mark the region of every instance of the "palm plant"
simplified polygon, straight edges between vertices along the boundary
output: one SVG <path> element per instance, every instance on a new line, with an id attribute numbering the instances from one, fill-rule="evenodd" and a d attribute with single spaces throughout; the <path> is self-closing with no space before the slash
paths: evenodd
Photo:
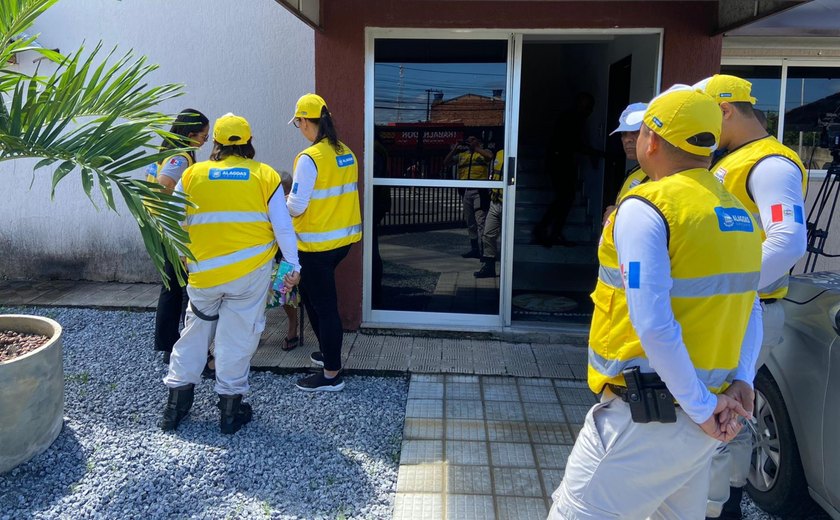
<path id="1" fill-rule="evenodd" d="M 176 266 L 180 256 L 192 257 L 187 246 L 189 237 L 181 227 L 187 202 L 180 193 L 164 194 L 157 184 L 133 178 L 132 173 L 181 149 L 162 151 L 155 146 L 165 137 L 183 145 L 181 138 L 168 132 L 174 118 L 154 110 L 159 103 L 181 94 L 181 85 L 147 86 L 146 77 L 158 67 L 147 63 L 146 57 L 134 57 L 131 51 L 115 59 L 115 51 L 105 54 L 99 44 L 87 55 L 84 48 L 66 56 L 40 47 L 33 37 L 24 35 L 38 17 L 58 0 L 0 0 L 0 161 L 28 158 L 39 158 L 34 170 L 56 164 L 52 177 L 52 196 L 57 184 L 72 172 L 78 172 L 83 190 L 95 205 L 92 195 L 93 185 L 97 184 L 107 207 L 117 213 L 114 194 L 115 189 L 138 224 L 146 247 L 157 270 L 162 274 L 165 257 Z M 30 51 L 38 52 L 56 67 L 50 75 L 26 75 L 10 65 L 19 54 Z"/>

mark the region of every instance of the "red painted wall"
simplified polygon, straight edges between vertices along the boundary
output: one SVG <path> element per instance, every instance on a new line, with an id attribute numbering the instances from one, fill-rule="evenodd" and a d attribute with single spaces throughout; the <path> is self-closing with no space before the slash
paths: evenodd
<path id="1" fill-rule="evenodd" d="M 537 29 L 555 28 L 664 28 L 662 85 L 664 89 L 675 83 L 692 83 L 720 70 L 722 37 L 713 35 L 718 13 L 717 1 L 649 2 L 485 1 L 429 0 L 322 0 L 322 31 L 315 31 L 316 89 L 327 101 L 336 119 L 339 134 L 344 142 L 353 149 L 362 163 L 364 146 L 364 51 L 366 27 Z M 362 312 L 362 247 L 357 243 L 339 268 L 337 275 L 341 315 L 345 329 L 359 328 Z"/>

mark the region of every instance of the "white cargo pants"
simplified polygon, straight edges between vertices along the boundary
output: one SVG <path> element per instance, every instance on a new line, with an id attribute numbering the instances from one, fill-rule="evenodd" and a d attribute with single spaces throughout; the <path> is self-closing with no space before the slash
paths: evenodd
<path id="1" fill-rule="evenodd" d="M 265 310 L 268 291 L 271 281 L 272 261 L 240 278 L 218 286 L 200 289 L 188 285 L 187 290 L 190 300 L 186 315 L 185 326 L 178 341 L 174 345 L 168 372 L 163 381 L 170 388 L 199 383 L 211 342 L 215 341 L 216 393 L 223 395 L 245 394 L 249 391 L 248 378 L 251 359 L 258 346 L 260 337 L 265 325 Z M 208 321 L 198 318 L 193 309 L 206 316 L 218 316 L 218 320 Z"/>
<path id="2" fill-rule="evenodd" d="M 723 506 L 729 498 L 730 487 L 742 487 L 746 485 L 750 466 L 753 443 L 751 429 L 745 426 L 732 441 L 721 446 L 714 455 L 711 470 L 711 478 L 706 516 L 710 518 L 717 518 L 721 515 Z M 785 316 L 781 302 L 768 303 L 762 303 L 762 325 L 763 335 L 761 349 L 757 363 L 757 368 L 761 367 L 767 360 L 773 347 L 781 342 Z"/>
<path id="3" fill-rule="evenodd" d="M 708 436 L 678 407 L 676 423 L 653 423 L 641 424 L 632 422 L 629 406 L 607 390 L 599 403 L 590 410 L 567 463 L 563 481 L 553 495 L 554 502 L 548 520 L 659 519 L 703 519 L 708 488 L 709 471 L 712 455 L 720 443 Z"/>

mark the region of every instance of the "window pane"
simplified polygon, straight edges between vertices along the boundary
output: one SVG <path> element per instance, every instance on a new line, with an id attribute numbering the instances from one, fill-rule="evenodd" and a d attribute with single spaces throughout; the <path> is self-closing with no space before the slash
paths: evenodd
<path id="1" fill-rule="evenodd" d="M 827 124 L 832 118 L 827 114 L 836 114 L 840 108 L 840 68 L 826 67 L 789 67 L 788 72 L 785 106 L 784 143 L 797 152 L 808 169 L 826 169 L 831 160 L 831 156 L 825 142 L 821 142 Z M 829 129 L 836 132 L 839 127 L 833 126 Z M 840 124 L 840 120 L 836 120 L 835 124 Z"/>
<path id="2" fill-rule="evenodd" d="M 374 186 L 372 292 L 372 308 L 376 310 L 439 312 L 496 315 L 499 311 L 499 276 L 476 277 L 483 264 L 489 262 L 495 274 L 499 272 L 499 263 L 494 258 L 462 257 L 471 250 L 470 236 L 463 222 L 463 206 L 464 190 L 457 188 Z M 500 203 L 489 190 L 484 190 L 475 197 L 489 196 L 487 217 L 482 223 L 488 226 L 494 225 L 500 230 Z M 490 243 L 487 233 L 482 244 L 484 254 L 496 256 L 499 252 L 498 239 Z"/>
<path id="3" fill-rule="evenodd" d="M 746 79 L 752 83 L 752 92 L 757 101 L 755 107 L 763 112 L 767 120 L 768 132 L 774 136 L 778 135 L 779 104 L 781 88 L 781 66 L 775 66 L 726 65 L 721 67 L 721 73 L 737 76 Z"/>
<path id="4" fill-rule="evenodd" d="M 503 144 L 507 50 L 507 42 L 496 40 L 419 40 L 381 39 L 375 43 L 374 99 L 375 141 L 384 160 L 374 170 L 374 177 L 435 179 L 488 180 L 491 157 Z"/>

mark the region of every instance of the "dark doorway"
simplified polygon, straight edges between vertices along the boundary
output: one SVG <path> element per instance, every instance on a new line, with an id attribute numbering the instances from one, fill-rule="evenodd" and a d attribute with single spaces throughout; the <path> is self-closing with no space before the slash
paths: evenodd
<path id="1" fill-rule="evenodd" d="M 609 132 L 615 125 L 624 108 L 629 104 L 631 85 L 632 56 L 628 55 L 610 65 L 609 70 L 607 113 L 608 126 L 604 144 L 606 153 L 603 206 L 605 207 L 613 203 L 622 185 L 625 176 L 626 164 L 620 133 L 610 136 Z"/>

